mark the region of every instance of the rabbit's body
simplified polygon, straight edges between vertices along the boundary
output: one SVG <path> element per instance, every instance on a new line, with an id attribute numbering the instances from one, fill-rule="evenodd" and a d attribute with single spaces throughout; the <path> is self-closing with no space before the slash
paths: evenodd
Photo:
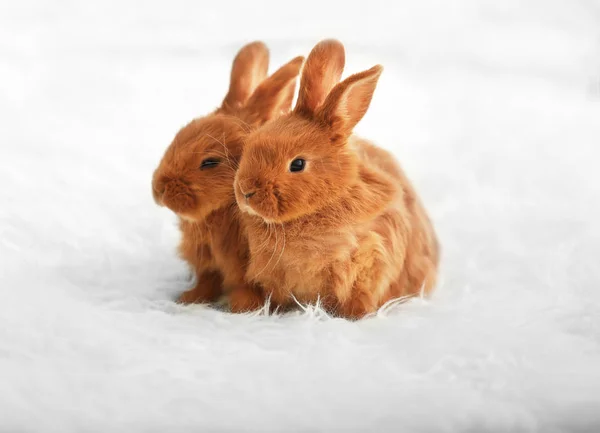
<path id="1" fill-rule="evenodd" d="M 295 300 L 312 303 L 320 299 L 327 310 L 345 317 L 357 318 L 374 311 L 391 298 L 431 291 L 437 270 L 437 242 L 429 221 L 413 189 L 400 168 L 388 153 L 366 141 L 351 135 L 353 126 L 361 119 L 369 105 L 381 68 L 377 67 L 350 77 L 337 85 L 343 66 L 343 47 L 335 41 L 326 41 L 313 48 L 303 72 L 299 98 L 294 112 L 265 125 L 247 136 L 244 151 L 236 177 L 235 190 L 237 202 L 246 215 L 245 220 L 251 259 L 246 277 L 264 292 L 277 305 L 288 305 Z"/>
<path id="2" fill-rule="evenodd" d="M 262 225 L 252 225 L 250 234 L 252 260 L 246 277 L 259 284 L 277 305 L 287 305 L 293 303 L 293 297 L 303 303 L 314 303 L 319 299 L 332 311 L 349 317 L 360 316 L 379 306 L 386 295 L 390 285 L 400 275 L 394 275 L 393 270 L 402 269 L 401 255 L 394 253 L 394 245 L 388 245 L 382 234 L 386 235 L 388 224 L 383 219 L 397 217 L 393 213 L 382 217 L 381 221 L 367 225 L 321 228 L 315 233 L 301 223 L 285 223 L 279 228 L 275 225 L 270 229 Z M 353 305 L 357 296 L 366 305 Z M 394 242 L 402 245 L 402 238 L 399 234 Z M 265 238 L 269 239 L 266 245 L 262 246 Z"/>
<path id="3" fill-rule="evenodd" d="M 248 249 L 246 237 L 242 232 L 237 207 L 234 202 L 231 206 L 227 206 L 211 212 L 203 221 L 180 220 L 180 229 L 182 233 L 182 238 L 179 248 L 180 256 L 191 265 L 198 277 L 195 288 L 181 295 L 180 302 L 187 303 L 215 300 L 221 295 L 224 289 L 229 290 L 244 284 L 244 278 L 248 260 Z"/>

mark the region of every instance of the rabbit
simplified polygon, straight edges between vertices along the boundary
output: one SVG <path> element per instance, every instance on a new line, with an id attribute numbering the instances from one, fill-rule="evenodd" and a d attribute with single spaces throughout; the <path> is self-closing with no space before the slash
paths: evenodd
<path id="1" fill-rule="evenodd" d="M 249 256 L 247 243 L 241 224 L 233 190 L 234 173 L 242 150 L 244 136 L 253 129 L 279 115 L 290 110 L 295 92 L 297 77 L 305 58 L 297 57 L 266 78 L 270 53 L 262 42 L 255 42 L 242 47 L 233 61 L 229 90 L 220 107 L 207 116 L 194 119 L 179 131 L 165 153 L 153 175 L 152 186 L 153 197 L 157 204 L 167 207 L 178 215 L 182 236 L 179 248 L 180 256 L 192 267 L 196 277 L 196 285 L 178 298 L 179 303 L 207 303 L 217 301 L 224 293 L 240 291 L 244 294 L 241 299 L 247 303 L 252 299 L 252 305 L 233 303 L 231 309 L 241 311 L 258 307 L 262 301 L 259 295 L 250 296 L 257 291 L 245 283 L 244 276 Z"/>
<path id="2" fill-rule="evenodd" d="M 359 319 L 374 311 L 391 299 L 431 292 L 435 284 L 438 265 L 439 246 L 431 223 L 412 186 L 389 152 L 351 134 L 353 129 L 367 111 L 383 67 L 378 65 L 340 81 L 345 61 L 344 46 L 336 40 L 325 40 L 316 45 L 309 55 L 303 68 L 297 102 L 293 111 L 264 125 L 247 135 L 234 186 L 237 203 L 242 213 L 251 256 L 245 277 L 277 306 L 291 306 L 294 302 L 319 303 L 332 314 L 351 319 Z"/>

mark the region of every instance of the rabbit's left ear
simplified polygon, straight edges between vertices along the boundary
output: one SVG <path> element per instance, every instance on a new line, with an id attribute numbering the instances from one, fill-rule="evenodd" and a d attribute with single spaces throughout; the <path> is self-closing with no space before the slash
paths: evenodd
<path id="1" fill-rule="evenodd" d="M 274 118 L 283 113 L 287 113 L 291 109 L 291 105 L 294 97 L 297 79 L 305 57 L 299 56 L 284 65 L 269 77 L 264 80 L 255 90 L 246 104 L 245 108 L 258 123 L 263 123 Z"/>
<path id="2" fill-rule="evenodd" d="M 246 45 L 240 49 L 233 62 L 231 72 L 230 85 L 229 90 L 223 102 L 222 107 L 231 109 L 240 107 L 245 103 L 256 88 L 267 75 L 269 60 L 269 52 L 265 44 L 259 41 L 257 41 Z"/>
<path id="3" fill-rule="evenodd" d="M 295 113 L 305 118 L 312 119 L 317 110 L 321 105 L 332 88 L 339 82 L 344 68 L 345 60 L 345 52 L 343 44 L 336 40 L 330 39 L 321 41 L 313 48 L 309 54 L 301 76 L 300 86 L 297 103 L 294 109 Z"/>
<path id="4" fill-rule="evenodd" d="M 330 127 L 334 135 L 346 137 L 350 135 L 353 129 L 356 125 L 364 116 L 370 104 L 379 78 L 383 70 L 382 65 L 376 65 L 370 69 L 353 75 L 347 78 L 333 88 L 318 111 L 317 118 Z"/>

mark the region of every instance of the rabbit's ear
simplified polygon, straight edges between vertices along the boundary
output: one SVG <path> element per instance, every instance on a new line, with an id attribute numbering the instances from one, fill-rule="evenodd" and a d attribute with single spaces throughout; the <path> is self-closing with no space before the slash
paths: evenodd
<path id="1" fill-rule="evenodd" d="M 316 117 L 329 126 L 336 137 L 346 137 L 350 135 L 354 127 L 364 116 L 369 106 L 379 78 L 383 70 L 382 65 L 376 65 L 368 70 L 352 75 L 334 87 L 319 110 Z"/>
<path id="2" fill-rule="evenodd" d="M 299 115 L 310 118 L 314 115 L 317 109 L 323 102 L 330 91 L 340 81 L 345 63 L 345 53 L 343 45 L 338 40 L 324 40 L 315 46 L 310 53 L 308 57 L 302 73 L 300 87 L 297 104 L 294 110 Z"/>
<path id="3" fill-rule="evenodd" d="M 256 89 L 248 101 L 245 108 L 258 122 L 263 123 L 283 113 L 287 113 L 291 108 L 295 92 L 297 77 L 304 61 L 304 57 L 299 56 L 284 65 L 269 77 L 264 80 Z"/>
<path id="4" fill-rule="evenodd" d="M 229 90 L 222 104 L 223 108 L 235 108 L 239 107 L 245 103 L 261 81 L 266 77 L 269 63 L 269 52 L 265 44 L 259 41 L 257 41 L 246 45 L 240 49 L 233 62 L 231 73 L 230 84 Z"/>

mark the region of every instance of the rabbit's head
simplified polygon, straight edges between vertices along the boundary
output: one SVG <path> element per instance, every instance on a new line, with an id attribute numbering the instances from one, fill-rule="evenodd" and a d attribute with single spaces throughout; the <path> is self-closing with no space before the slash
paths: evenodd
<path id="1" fill-rule="evenodd" d="M 156 202 L 167 207 L 184 219 L 196 221 L 204 218 L 211 212 L 233 202 L 234 196 L 232 185 L 246 135 L 258 126 L 290 109 L 294 94 L 296 79 L 303 61 L 302 57 L 295 58 L 266 79 L 269 55 L 266 46 L 259 41 L 247 45 L 240 50 L 233 63 L 229 90 L 221 106 L 214 112 L 204 117 L 194 119 L 179 131 L 167 150 L 154 174 L 152 183 L 153 195 Z"/>
<path id="2" fill-rule="evenodd" d="M 358 155 L 349 145 L 349 139 L 356 124 L 362 119 L 368 108 L 379 77 L 382 71 L 382 66 L 376 66 L 366 71 L 353 75 L 340 82 L 345 60 L 343 44 L 333 40 L 325 40 L 315 46 L 308 57 L 302 73 L 298 100 L 293 112 L 272 121 L 246 136 L 244 151 L 236 174 L 235 189 L 236 199 L 241 209 L 251 214 L 257 214 L 267 222 L 280 223 L 314 213 L 335 200 L 357 182 L 360 175 Z"/>

